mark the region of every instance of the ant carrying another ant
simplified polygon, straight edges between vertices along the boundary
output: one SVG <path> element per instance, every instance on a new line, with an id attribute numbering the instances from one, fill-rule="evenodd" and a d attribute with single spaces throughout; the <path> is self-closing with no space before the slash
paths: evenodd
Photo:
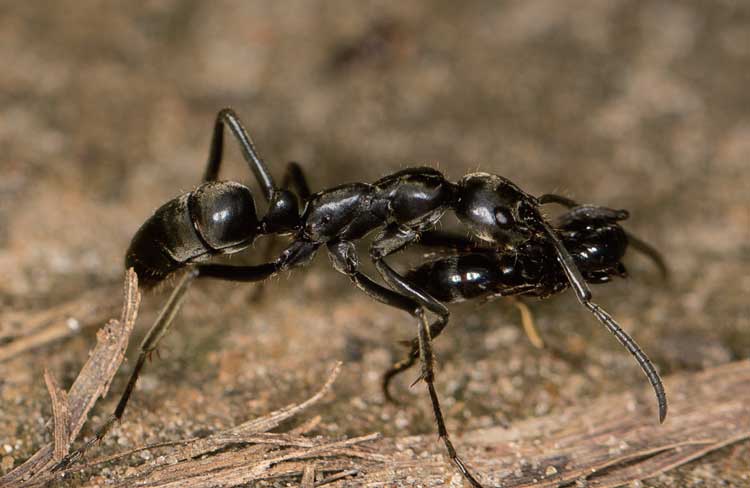
<path id="1" fill-rule="evenodd" d="M 371 298 L 409 313 L 416 320 L 417 332 L 406 359 L 394 365 L 384 376 L 383 389 L 387 399 L 390 379 L 420 361 L 422 379 L 428 388 L 438 432 L 453 463 L 474 488 L 481 487 L 454 448 L 446 428 L 436 388 L 431 341 L 447 327 L 450 315 L 444 303 L 490 296 L 530 296 L 544 298 L 572 287 L 579 302 L 595 316 L 634 357 L 655 390 L 660 422 L 667 414 L 666 395 L 659 375 L 643 351 L 606 311 L 592 301 L 588 284 L 603 283 L 626 273 L 621 262 L 629 243 L 649 256 L 664 270 L 663 259 L 648 245 L 626 232 L 617 222 L 627 218 L 626 211 L 583 205 L 557 195 L 532 196 L 504 177 L 485 173 L 470 173 L 454 183 L 445 179 L 439 171 L 426 167 L 406 168 L 372 183 L 350 183 L 311 194 L 300 167 L 290 162 L 281 186 L 277 186 L 240 120 L 230 108 L 217 114 L 203 183 L 194 190 L 174 198 L 156 210 L 135 234 L 126 255 L 125 266 L 135 268 L 143 288 L 152 288 L 179 271 L 186 270 L 142 343 L 135 367 L 113 414 L 90 441 L 64 458 L 55 468 L 63 469 L 104 436 L 114 423 L 121 419 L 147 357 L 153 352 L 169 329 L 193 280 L 207 278 L 254 283 L 309 263 L 323 245 L 334 267 Z M 229 129 L 239 143 L 243 155 L 262 190 L 269 209 L 261 219 L 257 215 L 252 191 L 240 183 L 217 180 L 222 160 L 225 128 Z M 253 266 L 235 266 L 210 263 L 215 256 L 245 251 L 261 236 L 291 236 L 291 242 L 275 259 Z M 417 243 L 454 251 L 453 255 L 425 263 L 405 274 L 395 271 L 385 258 Z M 375 232 L 368 254 L 385 286 L 360 271 L 356 242 Z M 453 211 L 469 237 L 452 235 L 435 230 L 447 210 Z M 549 222 L 539 209 L 552 202 L 569 208 L 556 223 Z M 430 324 L 427 311 L 437 318 Z"/>

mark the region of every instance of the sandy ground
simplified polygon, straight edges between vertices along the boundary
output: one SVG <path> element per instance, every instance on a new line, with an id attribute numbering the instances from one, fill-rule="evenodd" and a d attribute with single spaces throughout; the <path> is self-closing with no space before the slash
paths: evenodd
<path id="1" fill-rule="evenodd" d="M 256 2 L 140 1 L 115 5 L 93 2 L 0 2 L 0 304 L 3 310 L 42 309 L 103 285 L 119 290 L 124 252 L 132 235 L 157 206 L 200 182 L 215 113 L 230 105 L 243 117 L 262 154 L 279 178 L 286 160 L 300 161 L 314 190 L 352 181 L 369 181 L 412 164 L 433 164 L 453 180 L 476 169 L 505 175 L 532 193 L 559 192 L 579 200 L 630 210 L 629 229 L 663 251 L 674 273 L 667 286 L 648 262 L 636 255 L 627 259 L 632 278 L 594 289 L 597 299 L 635 336 L 664 374 L 705 368 L 750 356 L 750 14 L 745 2 L 529 0 L 500 2 Z M 413 336 L 414 325 L 406 315 L 369 301 L 319 257 L 313 266 L 268 282 L 262 303 L 250 303 L 254 287 L 212 282 L 193 287 L 177 326 L 143 376 L 131 405 L 131 418 L 103 444 L 102 452 L 224 427 L 305 397 L 318 386 L 335 359 L 346 361 L 332 400 L 316 408 L 325 420 L 320 431 L 331 435 L 429 433 L 433 428 L 427 396 L 407 389 L 411 374 L 396 385 L 406 407 L 383 405 L 378 375 L 403 353 L 396 341 Z M 522 334 L 516 310 L 507 303 L 455 306 L 451 327 L 437 342 L 440 384 L 450 427 L 458 432 L 545 414 L 609 393 L 644 387 L 645 381 L 629 357 L 568 294 L 531 306 L 551 350 L 537 351 Z M 43 426 L 50 409 L 41 371 L 48 366 L 63 385 L 73 379 L 94 340 L 91 331 L 0 364 L 0 443 L 3 473 L 26 458 L 49 437 Z M 646 483 L 650 486 L 734 486 L 748 470 L 749 444 L 733 446 Z M 234 147 L 230 148 L 224 178 L 251 181 Z M 166 295 L 147 296 L 137 333 L 141 336 Z M 112 394 L 97 410 L 97 419 L 113 408 Z M 114 383 L 115 392 L 124 385 L 124 373 Z"/>

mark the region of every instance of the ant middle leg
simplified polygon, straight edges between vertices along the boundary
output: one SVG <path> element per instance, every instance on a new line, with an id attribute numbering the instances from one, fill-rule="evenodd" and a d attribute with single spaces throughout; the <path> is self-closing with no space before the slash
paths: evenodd
<path id="1" fill-rule="evenodd" d="M 203 177 L 204 181 L 211 181 L 217 179 L 223 157 L 224 137 L 224 125 L 229 128 L 237 140 L 244 158 L 262 189 L 266 201 L 271 201 L 273 195 L 277 188 L 273 179 L 266 165 L 256 150 L 253 142 L 237 114 L 231 108 L 224 108 L 218 112 L 215 122 L 212 137 L 206 169 Z"/>
<path id="2" fill-rule="evenodd" d="M 434 385 L 434 356 L 431 343 L 432 339 L 430 327 L 424 312 L 425 309 L 439 316 L 445 323 L 439 327 L 439 332 L 447 325 L 449 314 L 447 308 L 428 293 L 412 283 L 391 268 L 383 258 L 401 249 L 418 238 L 418 231 L 412 229 L 392 226 L 384 230 L 373 242 L 370 253 L 377 270 L 385 281 L 393 290 L 410 298 L 420 304 L 418 319 L 418 339 L 419 355 L 422 368 L 420 379 L 424 381 L 427 386 L 439 435 L 445 446 L 450 459 L 469 483 L 475 488 L 481 488 L 481 484 L 474 478 L 463 461 L 458 455 L 453 445 L 446 427 L 438 395 Z"/>
<path id="3" fill-rule="evenodd" d="M 475 479 L 457 453 L 448 434 L 438 396 L 434 386 L 434 356 L 431 345 L 430 326 L 427 321 L 423 302 L 429 304 L 429 310 L 438 314 L 443 323 L 438 330 L 442 330 L 448 322 L 448 312 L 444 306 L 424 292 L 418 293 L 417 288 L 410 286 L 381 259 L 380 263 L 388 270 L 386 283 L 404 283 L 398 290 L 388 289 L 374 282 L 365 275 L 357 270 L 358 264 L 354 244 L 348 241 L 339 241 L 328 245 L 330 257 L 336 269 L 348 275 L 353 282 L 373 299 L 408 312 L 418 320 L 418 347 L 422 368 L 420 379 L 425 381 L 428 388 L 439 436 L 443 442 L 453 463 L 474 488 L 482 488 L 481 484 Z M 401 294 L 403 289 L 411 290 L 409 294 Z"/>
<path id="4" fill-rule="evenodd" d="M 303 170 L 297 162 L 292 161 L 287 164 L 282 180 L 282 188 L 291 188 L 303 202 L 309 198 L 311 194 L 310 188 Z"/>

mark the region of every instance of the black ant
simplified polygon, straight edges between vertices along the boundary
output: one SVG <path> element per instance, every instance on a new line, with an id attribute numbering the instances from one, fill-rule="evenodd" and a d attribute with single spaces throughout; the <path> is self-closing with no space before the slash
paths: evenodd
<path id="1" fill-rule="evenodd" d="M 462 236 L 433 231 L 424 234 L 420 245 L 449 247 L 454 253 L 424 263 L 406 273 L 407 279 L 443 303 L 480 299 L 487 300 L 502 297 L 531 297 L 544 299 L 568 289 L 569 283 L 564 273 L 556 263 L 551 245 L 544 239 L 530 239 L 510 251 L 500 251 L 478 247 L 474 242 Z M 628 211 L 578 204 L 571 200 L 555 195 L 544 199 L 549 203 L 561 203 L 571 208 L 556 221 L 555 229 L 588 283 L 601 284 L 611 281 L 613 277 L 627 277 L 627 272 L 622 260 L 629 245 L 640 251 L 653 260 L 665 279 L 668 274 L 667 267 L 659 253 L 649 245 L 624 230 L 617 222 L 629 217 Z M 629 351 L 643 368 L 655 391 L 659 405 L 660 421 L 664 420 L 667 407 L 665 394 L 659 377 L 645 354 L 607 313 L 594 303 L 588 308 Z M 396 364 L 384 374 L 382 386 L 384 395 L 390 402 L 395 402 L 389 390 L 390 381 L 397 375 L 413 366 L 419 356 L 417 340 L 410 342 L 411 350 L 406 359 Z M 518 302 L 527 334 L 537 347 L 541 347 L 541 342 L 523 302 Z M 442 332 L 444 324 L 436 324 L 430 330 L 432 340 Z"/>
<path id="2" fill-rule="evenodd" d="M 416 356 L 422 361 L 421 377 L 427 385 L 439 434 L 452 461 L 473 487 L 481 487 L 457 454 L 447 433 L 434 381 L 431 339 L 446 327 L 450 313 L 442 303 L 410 278 L 397 273 L 384 258 L 418 242 L 423 234 L 432 232 L 447 210 L 452 210 L 471 236 L 487 243 L 500 255 L 529 246 L 528 242 L 541 243 L 545 268 L 564 275 L 556 284 L 572 287 L 579 301 L 596 315 L 634 355 L 658 392 L 660 421 L 666 414 L 666 399 L 656 370 L 625 331 L 613 328 L 614 321 L 593 302 L 584 275 L 559 234 L 541 214 L 540 205 L 558 200 L 553 196 L 535 198 L 504 177 L 483 173 L 468 174 L 455 184 L 445 179 L 441 173 L 429 167 L 407 168 L 372 183 L 352 183 L 311 194 L 300 167 L 292 162 L 287 168 L 282 185 L 278 188 L 237 115 L 230 109 L 223 109 L 217 114 L 203 183 L 194 190 L 170 201 L 155 211 L 136 233 L 126 254 L 125 265 L 135 269 L 144 288 L 152 288 L 180 269 L 188 268 L 143 341 L 135 368 L 112 416 L 88 443 L 64 458 L 55 468 L 63 468 L 97 442 L 122 415 L 147 357 L 154 351 L 169 328 L 191 282 L 199 277 L 252 283 L 308 263 L 324 244 L 335 269 L 348 276 L 355 286 L 376 300 L 407 312 L 417 320 Z M 233 133 L 269 207 L 264 218 L 258 218 L 251 190 L 240 183 L 217 180 L 222 159 L 225 126 Z M 246 250 L 260 235 L 290 235 L 294 239 L 275 260 L 252 266 L 209 264 L 212 257 Z M 368 254 L 388 288 L 360 272 L 355 242 L 377 230 Z M 451 248 L 451 239 L 434 232 L 430 235 L 433 245 Z M 430 325 L 425 312 L 432 312 L 438 319 Z M 300 213 L 298 196 L 304 204 Z"/>

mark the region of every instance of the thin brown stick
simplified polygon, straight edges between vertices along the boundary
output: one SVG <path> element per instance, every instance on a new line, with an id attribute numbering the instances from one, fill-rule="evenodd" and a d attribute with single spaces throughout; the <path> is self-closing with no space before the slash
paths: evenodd
<path id="1" fill-rule="evenodd" d="M 75 335 L 86 329 L 99 325 L 117 311 L 119 305 L 118 290 L 114 288 L 106 288 L 85 293 L 81 296 L 52 308 L 40 311 L 16 311 L 6 312 L 0 315 L 0 339 L 3 343 L 0 347 L 0 363 L 25 352 L 39 348 L 61 339 Z"/>
<path id="2" fill-rule="evenodd" d="M 750 362 L 746 361 L 670 379 L 668 385 L 675 401 L 669 420 L 662 426 L 654 425 L 645 402 L 641 402 L 631 393 L 602 398 L 588 405 L 581 405 L 555 415 L 520 422 L 511 429 L 491 428 L 465 434 L 460 441 L 472 466 L 487 486 L 539 488 L 585 480 L 590 487 L 604 488 L 617 486 L 657 475 L 729 444 L 750 438 Z M 372 437 L 330 442 L 315 441 L 307 446 L 279 443 L 260 453 L 250 445 L 231 452 L 209 453 L 168 466 L 153 468 L 147 465 L 136 468 L 136 474 L 120 480 L 120 487 L 136 483 L 149 487 L 177 487 L 237 486 L 262 480 L 296 478 L 300 484 L 307 465 L 298 463 L 307 459 L 315 459 L 316 472 L 322 477 L 314 485 L 381 487 L 420 486 L 444 486 L 458 475 L 447 461 L 433 436 L 369 441 L 367 450 L 353 445 Z M 342 458 L 356 459 L 356 463 L 342 465 Z M 257 422 L 264 425 L 275 412 Z M 326 477 L 321 473 L 335 473 Z"/>
<path id="3" fill-rule="evenodd" d="M 302 478 L 300 484 L 300 488 L 314 488 L 315 478 L 315 462 L 311 462 L 306 464 L 302 474 Z"/>
<path id="4" fill-rule="evenodd" d="M 136 272 L 127 270 L 124 288 L 123 305 L 120 320 L 111 320 L 97 332 L 97 344 L 84 365 L 67 395 L 68 426 L 66 443 L 62 444 L 56 434 L 55 444 L 49 443 L 37 451 L 32 457 L 0 479 L 0 487 L 21 487 L 35 484 L 37 479 L 47 476 L 55 461 L 55 455 L 64 450 L 67 452 L 86 421 L 88 414 L 98 399 L 106 394 L 111 382 L 123 359 L 136 319 L 141 296 L 138 289 Z M 55 387 L 52 400 L 54 410 L 61 400 L 62 396 Z M 63 414 L 53 414 L 57 421 Z"/>
<path id="5" fill-rule="evenodd" d="M 68 397 L 66 392 L 58 387 L 54 378 L 49 371 L 45 368 L 44 375 L 45 382 L 51 399 L 53 415 L 54 429 L 54 444 L 53 459 L 57 462 L 61 460 L 67 454 L 70 443 L 69 427 L 70 423 L 70 414 L 68 406 Z"/>

